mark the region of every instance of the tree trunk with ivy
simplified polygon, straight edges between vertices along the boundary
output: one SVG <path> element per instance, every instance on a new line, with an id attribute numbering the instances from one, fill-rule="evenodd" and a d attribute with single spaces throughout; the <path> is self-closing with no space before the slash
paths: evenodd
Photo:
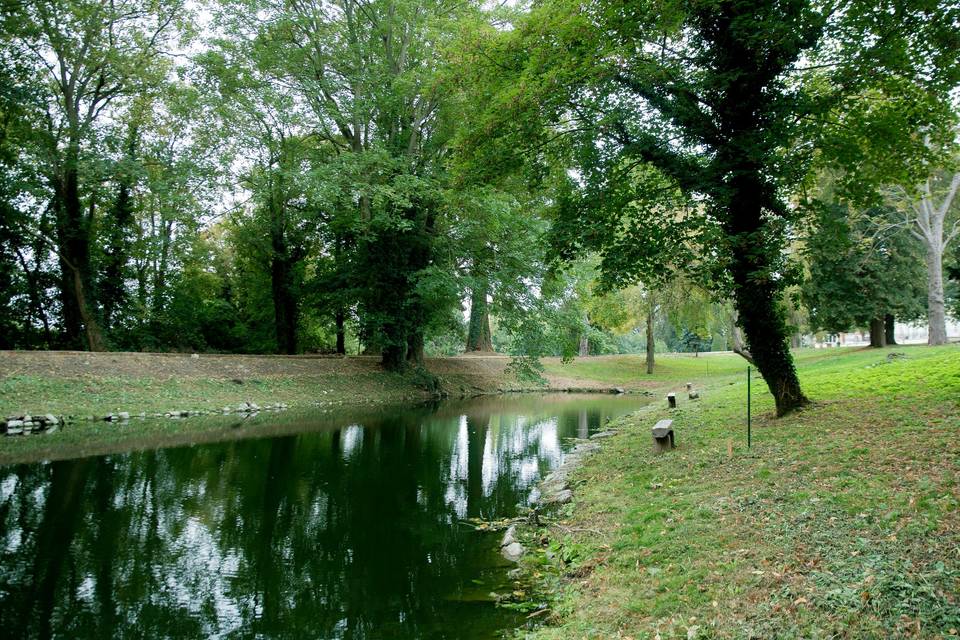
<path id="1" fill-rule="evenodd" d="M 764 250 L 764 245 L 771 242 L 772 231 L 766 226 L 765 215 L 768 210 L 777 207 L 772 187 L 764 182 L 760 168 L 746 159 L 731 158 L 727 159 L 730 172 L 729 189 L 724 195 L 728 197 L 726 233 L 731 240 L 730 267 L 734 288 L 734 298 L 737 314 L 745 335 L 746 345 L 754 364 L 766 383 L 775 401 L 777 415 L 781 416 L 810 402 L 802 391 L 789 348 L 790 331 L 782 301 L 782 284 L 772 274 L 776 271 L 775 256 L 771 250 Z"/>
<path id="2" fill-rule="evenodd" d="M 701 33 L 711 48 L 710 74 L 722 87 L 715 105 L 716 127 L 712 134 L 716 155 L 711 162 L 714 179 L 709 187 L 716 217 L 722 222 L 726 238 L 727 271 L 731 277 L 736 308 L 751 357 L 774 397 L 777 415 L 781 416 L 810 402 L 803 393 L 789 349 L 790 331 L 782 301 L 784 285 L 778 274 L 783 268 L 781 259 L 784 243 L 782 222 L 790 215 L 769 175 L 769 162 L 780 142 L 770 128 L 770 122 L 789 116 L 784 110 L 792 108 L 778 96 L 777 76 L 800 55 L 803 45 L 800 39 L 770 43 L 766 53 L 756 48 L 769 19 L 770 2 L 756 3 L 705 5 L 701 17 Z M 790 7 L 792 12 L 801 12 L 801 7 Z"/>
<path id="3" fill-rule="evenodd" d="M 407 342 L 407 346 L 406 359 L 408 364 L 416 367 L 420 367 L 424 364 L 425 352 L 425 344 L 423 331 L 415 329 L 408 335 Z"/>
<path id="4" fill-rule="evenodd" d="M 748 349 L 755 365 L 766 383 L 775 401 L 777 415 L 781 416 L 810 402 L 803 393 L 788 347 L 788 333 L 779 304 L 779 298 L 774 287 L 765 286 L 752 289 L 741 289 L 737 292 L 736 299 Z"/>
<path id="5" fill-rule="evenodd" d="M 298 299 L 296 265 L 302 254 L 300 247 L 294 245 L 287 236 L 289 223 L 281 183 L 273 186 L 269 205 L 271 246 L 270 263 L 272 297 L 274 309 L 275 332 L 278 352 L 285 354 L 297 354 L 298 348 L 299 301 Z"/>
<path id="6" fill-rule="evenodd" d="M 79 141 L 70 141 L 63 162 L 54 181 L 54 208 L 56 215 L 57 251 L 60 268 L 60 295 L 65 333 L 68 344 L 74 348 L 82 347 L 92 351 L 103 351 L 105 347 L 96 314 L 96 304 L 93 292 L 90 258 L 90 240 L 93 203 L 89 215 L 84 213 L 79 194 Z"/>
<path id="7" fill-rule="evenodd" d="M 121 166 L 121 171 L 117 178 L 117 193 L 106 226 L 106 241 L 103 270 L 98 285 L 98 293 L 104 330 L 109 331 L 114 327 L 116 317 L 127 300 L 125 281 L 127 276 L 127 262 L 129 258 L 129 248 L 135 243 L 132 230 L 135 223 L 134 214 L 134 193 L 135 181 L 129 166 Z M 138 134 L 137 125 L 131 125 L 128 136 L 125 161 L 131 165 L 136 161 Z"/>

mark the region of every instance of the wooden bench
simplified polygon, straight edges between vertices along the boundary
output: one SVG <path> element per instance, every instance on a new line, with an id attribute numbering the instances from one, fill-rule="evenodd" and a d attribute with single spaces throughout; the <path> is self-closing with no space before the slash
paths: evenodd
<path id="1" fill-rule="evenodd" d="M 675 448 L 675 441 L 674 432 L 672 428 L 672 424 L 673 420 L 668 419 L 664 419 L 657 422 L 652 429 L 652 435 L 654 442 L 654 453 L 661 453 Z"/>

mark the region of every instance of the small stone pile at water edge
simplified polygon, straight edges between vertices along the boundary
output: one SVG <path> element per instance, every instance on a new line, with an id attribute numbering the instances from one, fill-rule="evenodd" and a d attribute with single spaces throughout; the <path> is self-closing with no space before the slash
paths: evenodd
<path id="1" fill-rule="evenodd" d="M 47 414 L 34 416 L 29 414 L 8 416 L 0 422 L 0 432 L 7 436 L 22 435 L 29 435 L 33 433 L 50 433 L 54 432 L 64 424 L 64 420 L 62 416 L 58 417 L 51 414 Z"/>

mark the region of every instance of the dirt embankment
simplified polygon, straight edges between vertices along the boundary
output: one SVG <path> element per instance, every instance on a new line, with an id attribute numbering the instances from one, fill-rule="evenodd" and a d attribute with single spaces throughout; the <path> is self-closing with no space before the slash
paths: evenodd
<path id="1" fill-rule="evenodd" d="M 280 377 L 346 377 L 384 374 L 377 356 L 338 357 L 318 355 L 257 355 L 52 351 L 0 351 L 0 378 L 19 376 L 34 376 L 54 379 L 119 378 L 167 380 L 172 379 L 215 379 L 244 381 Z M 511 390 L 530 386 L 519 381 L 508 369 L 511 360 L 509 356 L 490 354 L 426 359 L 427 369 L 445 382 L 465 385 L 484 391 Z M 604 388 L 603 384 L 592 381 L 571 380 L 547 374 L 548 388 L 558 390 L 573 388 Z"/>
<path id="2" fill-rule="evenodd" d="M 87 376 L 145 378 L 200 378 L 247 379 L 280 376 L 329 376 L 380 373 L 379 358 L 370 356 L 335 357 L 316 355 L 256 355 L 54 351 L 0 351 L 0 364 L 3 376 L 30 375 L 64 378 L 75 378 Z M 460 374 L 501 375 L 509 359 L 501 356 L 428 359 L 428 365 L 431 370 Z"/>

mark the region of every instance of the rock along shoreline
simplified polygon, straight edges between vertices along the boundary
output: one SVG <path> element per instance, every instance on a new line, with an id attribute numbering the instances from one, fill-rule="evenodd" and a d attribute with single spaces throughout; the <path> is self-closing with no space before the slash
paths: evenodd
<path id="1" fill-rule="evenodd" d="M 564 458 L 563 464 L 545 477 L 537 486 L 538 496 L 535 503 L 534 511 L 551 508 L 568 503 L 573 499 L 573 490 L 570 483 L 570 474 L 581 465 L 586 457 L 599 451 L 602 447 L 598 441 L 619 434 L 619 429 L 608 429 L 590 435 L 588 440 L 579 442 Z M 511 525 L 506 531 L 501 541 L 500 552 L 505 559 L 515 563 L 521 560 L 526 550 L 518 540 L 516 525 Z"/>

